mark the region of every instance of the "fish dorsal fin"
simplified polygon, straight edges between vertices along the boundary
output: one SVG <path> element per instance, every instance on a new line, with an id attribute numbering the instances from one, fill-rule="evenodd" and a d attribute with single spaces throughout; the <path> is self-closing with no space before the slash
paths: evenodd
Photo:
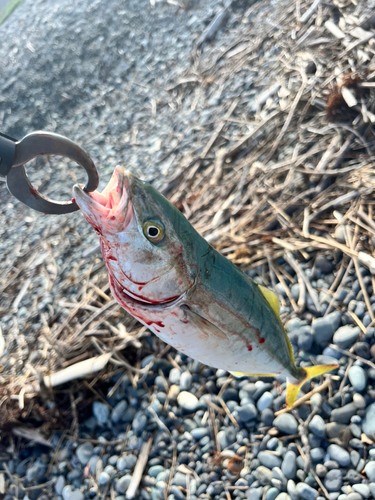
<path id="1" fill-rule="evenodd" d="M 293 349 L 290 342 L 289 338 L 281 321 L 280 316 L 280 305 L 279 300 L 276 294 L 272 291 L 262 285 L 258 285 L 259 289 L 262 294 L 264 298 L 270 306 L 273 311 L 280 322 L 284 332 L 285 337 L 287 342 L 290 355 L 293 365 L 294 363 L 294 358 Z"/>
<path id="2" fill-rule="evenodd" d="M 188 306 L 182 305 L 181 307 L 184 311 L 189 321 L 201 331 L 210 335 L 227 340 L 228 340 L 227 335 L 223 331 L 208 320 L 197 313 L 193 312 Z"/>
<path id="3" fill-rule="evenodd" d="M 280 319 L 280 307 L 279 300 L 276 294 L 272 291 L 265 287 L 261 285 L 258 285 L 259 288 L 264 298 L 270 306 L 273 311 L 278 318 Z"/>

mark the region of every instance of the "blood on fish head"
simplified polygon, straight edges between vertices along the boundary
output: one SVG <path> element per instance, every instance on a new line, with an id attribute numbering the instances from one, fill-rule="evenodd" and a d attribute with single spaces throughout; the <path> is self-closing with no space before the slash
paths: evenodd
<path id="1" fill-rule="evenodd" d="M 150 185 L 140 180 L 121 167 L 116 167 L 113 175 L 106 188 L 101 192 L 86 193 L 78 184 L 73 189 L 73 195 L 84 216 L 99 235 L 103 257 L 108 271 L 117 283 L 116 287 L 124 290 L 132 299 L 143 303 L 158 304 L 182 296 L 194 283 L 196 269 L 179 233 L 181 229 L 181 217 L 187 222 L 175 207 Z"/>

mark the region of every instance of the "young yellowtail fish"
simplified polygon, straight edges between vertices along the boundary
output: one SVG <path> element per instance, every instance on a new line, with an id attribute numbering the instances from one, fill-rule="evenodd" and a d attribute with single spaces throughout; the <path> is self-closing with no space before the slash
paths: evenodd
<path id="1" fill-rule="evenodd" d="M 99 236 L 104 261 L 108 271 L 111 291 L 119 304 L 164 341 L 187 355 L 213 367 L 226 370 L 236 374 L 271 376 L 282 375 L 288 378 L 286 401 L 288 407 L 292 406 L 304 382 L 334 369 L 338 365 L 324 365 L 301 368 L 296 367 L 291 346 L 279 316 L 279 300 L 273 292 L 253 281 L 233 264 L 210 246 L 195 230 L 178 209 L 150 185 L 140 180 L 121 167 L 117 167 L 109 183 L 102 193 L 96 192 L 86 193 L 77 184 L 73 189 L 75 200 L 86 219 L 93 227 Z"/>

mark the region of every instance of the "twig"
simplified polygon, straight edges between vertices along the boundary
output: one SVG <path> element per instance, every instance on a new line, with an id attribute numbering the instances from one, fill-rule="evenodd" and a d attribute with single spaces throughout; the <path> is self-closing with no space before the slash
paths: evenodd
<path id="1" fill-rule="evenodd" d="M 153 438 L 149 438 L 147 442 L 142 445 L 135 468 L 128 488 L 126 492 L 126 500 L 132 500 L 136 495 L 145 467 L 147 463 L 153 440 Z"/>

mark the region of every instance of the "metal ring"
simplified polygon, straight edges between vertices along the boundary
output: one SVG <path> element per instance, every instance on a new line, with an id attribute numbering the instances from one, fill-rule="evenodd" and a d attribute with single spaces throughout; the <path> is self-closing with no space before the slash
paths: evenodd
<path id="1" fill-rule="evenodd" d="M 31 208 L 43 213 L 54 214 L 61 214 L 70 213 L 80 209 L 73 201 L 64 202 L 52 200 L 44 196 L 35 189 L 30 182 L 25 171 L 24 164 L 34 158 L 41 155 L 57 155 L 67 157 L 74 161 L 83 167 L 86 171 L 88 178 L 84 189 L 89 192 L 93 191 L 98 187 L 99 181 L 98 173 L 92 160 L 87 153 L 72 141 L 65 137 L 60 135 L 43 131 L 37 131 L 27 135 L 20 141 L 16 143 L 16 153 L 13 167 L 7 175 L 7 185 L 10 192 L 19 200 Z"/>

